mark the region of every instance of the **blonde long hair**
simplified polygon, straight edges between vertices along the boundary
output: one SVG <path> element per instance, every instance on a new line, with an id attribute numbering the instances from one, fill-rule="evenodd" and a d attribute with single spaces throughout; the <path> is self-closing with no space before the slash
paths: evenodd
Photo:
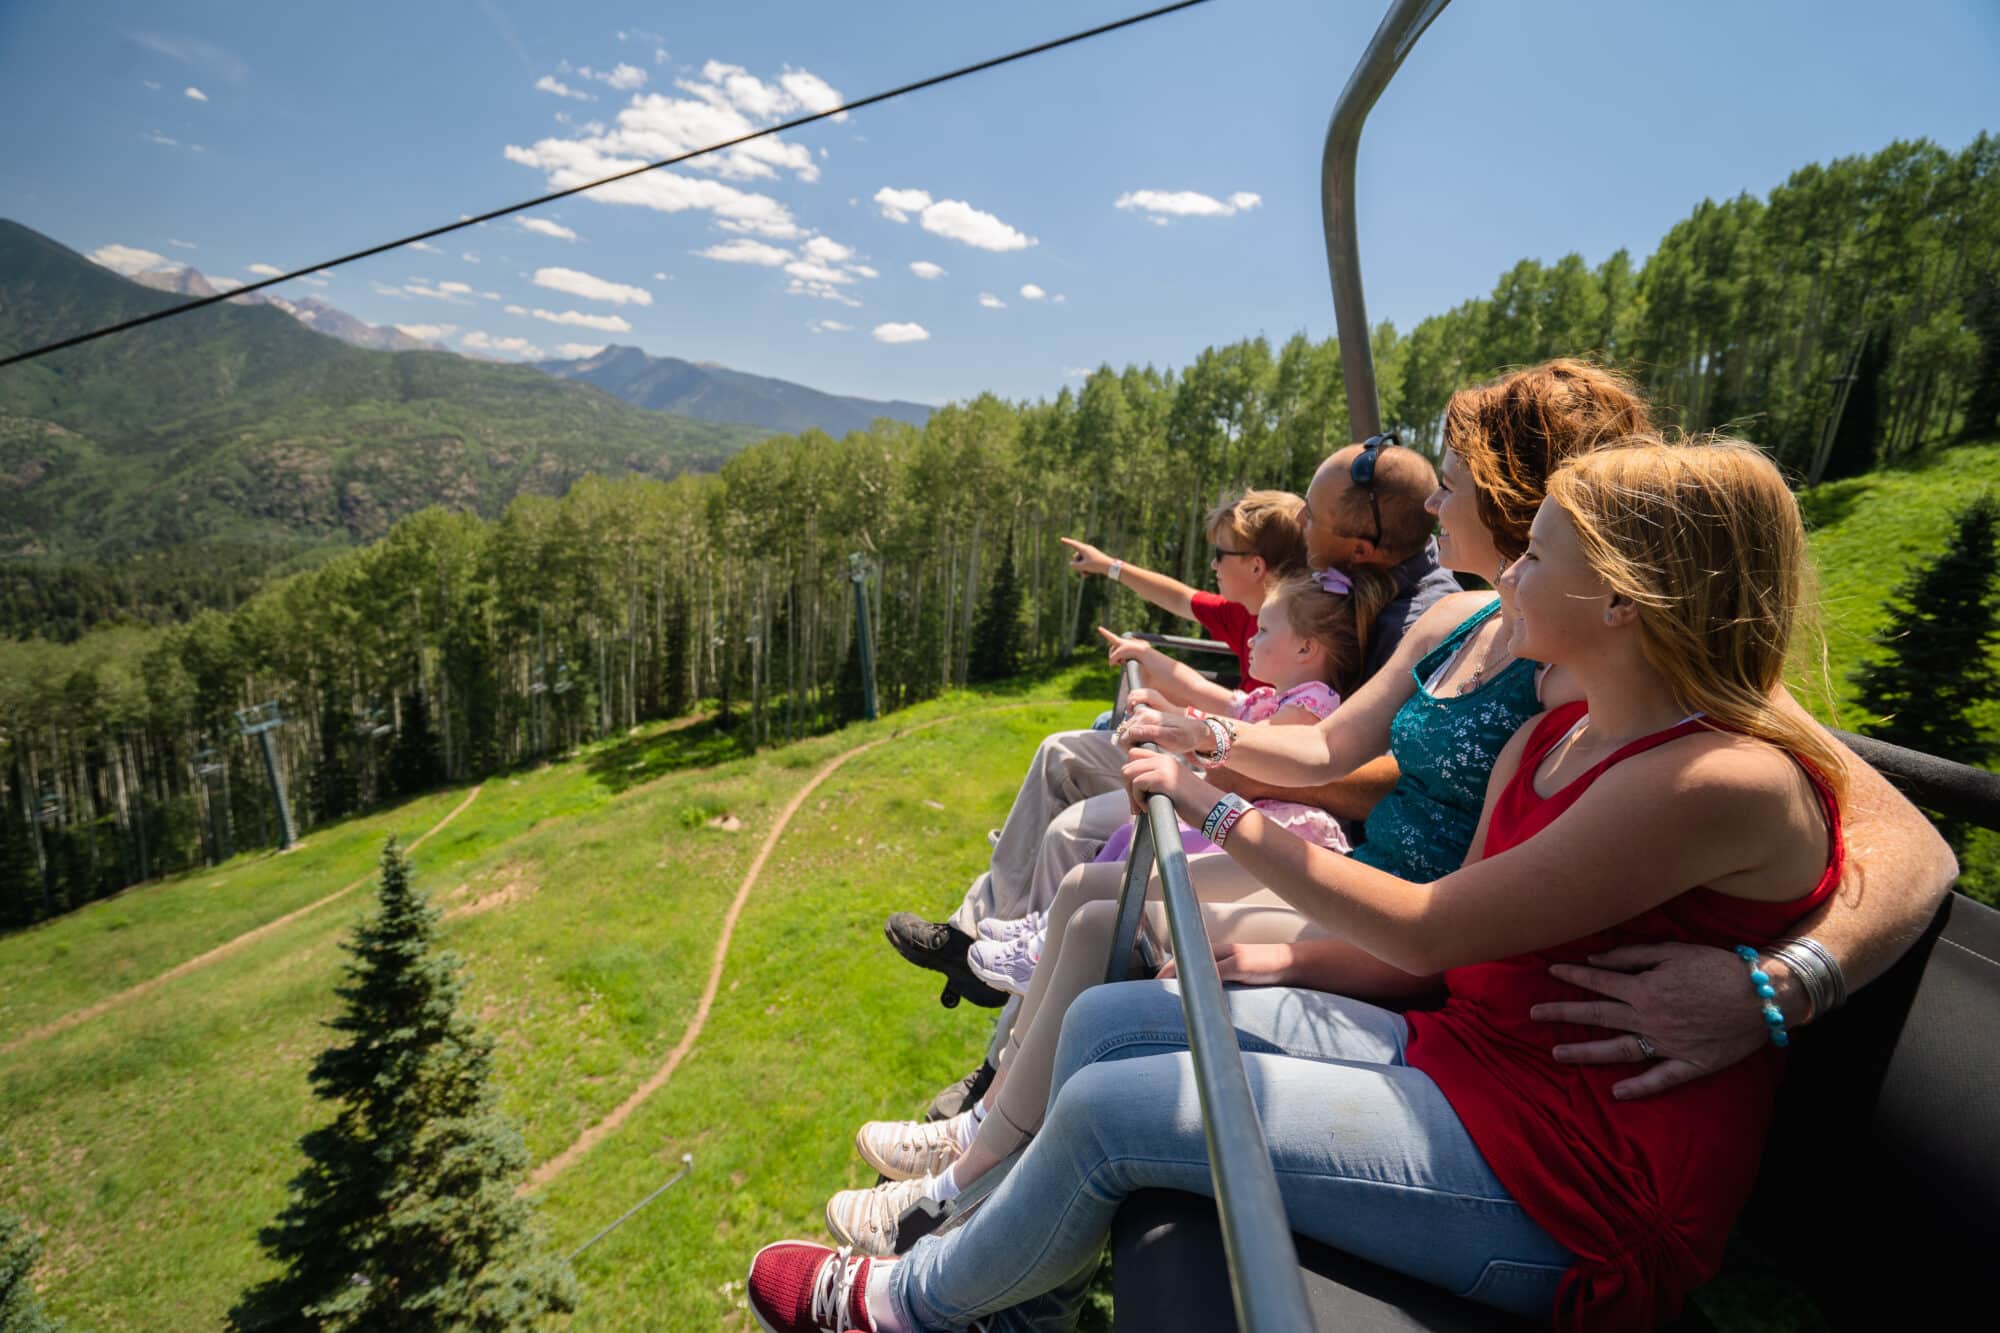
<path id="1" fill-rule="evenodd" d="M 1810 763 L 1839 794 L 1846 772 L 1840 748 L 1816 728 L 1772 705 L 1772 694 L 1781 686 L 1792 634 L 1810 614 L 1810 568 L 1799 506 L 1777 469 L 1756 447 L 1738 440 L 1717 438 L 1671 444 L 1649 436 L 1616 441 L 1567 461 L 1550 479 L 1546 497 L 1569 515 L 1589 563 L 1616 593 L 1636 605 L 1643 655 L 1668 683 L 1680 708 L 1705 714 L 1718 725 L 1770 743 Z"/>

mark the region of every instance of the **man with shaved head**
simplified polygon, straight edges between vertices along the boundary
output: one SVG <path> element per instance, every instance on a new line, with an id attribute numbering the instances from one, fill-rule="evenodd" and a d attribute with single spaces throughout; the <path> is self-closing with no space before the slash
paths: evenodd
<path id="1" fill-rule="evenodd" d="M 1432 535 L 1433 520 L 1425 505 L 1439 483 L 1434 468 L 1422 454 L 1396 444 L 1391 434 L 1340 449 L 1320 464 L 1307 491 L 1303 527 L 1311 567 L 1349 570 L 1361 564 L 1386 568 L 1396 580 L 1398 595 L 1374 621 L 1365 653 L 1364 674 L 1371 674 L 1391 657 L 1405 630 L 1442 596 L 1461 590 L 1452 575 L 1440 567 Z"/>

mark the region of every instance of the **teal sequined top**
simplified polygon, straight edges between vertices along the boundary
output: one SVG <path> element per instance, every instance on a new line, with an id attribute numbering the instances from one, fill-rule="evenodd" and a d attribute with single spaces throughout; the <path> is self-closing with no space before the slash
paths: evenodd
<path id="1" fill-rule="evenodd" d="M 1519 658 L 1466 695 L 1433 696 L 1426 684 L 1473 631 L 1498 610 L 1496 599 L 1461 623 L 1414 667 L 1416 691 L 1396 713 L 1390 728 L 1390 752 L 1402 769 L 1396 788 L 1372 810 L 1365 824 L 1365 842 L 1353 853 L 1354 859 L 1408 880 L 1428 883 L 1460 867 L 1475 832 L 1491 771 L 1502 748 L 1526 720 L 1543 711 L 1537 692 L 1537 663 Z"/>

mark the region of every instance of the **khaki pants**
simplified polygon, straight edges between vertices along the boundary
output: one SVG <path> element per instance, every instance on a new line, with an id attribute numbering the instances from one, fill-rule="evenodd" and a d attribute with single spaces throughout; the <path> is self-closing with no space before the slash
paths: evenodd
<path id="1" fill-rule="evenodd" d="M 1070 1004 L 1087 989 L 1104 981 L 1124 870 L 1122 863 L 1079 866 L 1064 877 L 1050 909 L 1047 943 L 1000 1060 L 1007 1077 L 979 1131 L 980 1146 L 1004 1157 L 1039 1129 L 1046 1110 L 1058 1039 Z M 1188 857 L 1190 876 L 1212 943 L 1282 943 L 1329 934 L 1303 917 L 1222 852 Z M 1164 941 L 1166 928 L 1155 871 L 1148 892 L 1144 930 Z"/>
<path id="2" fill-rule="evenodd" d="M 1091 861 L 1130 812 L 1119 775 L 1127 757 L 1107 731 L 1084 730 L 1053 733 L 1040 743 L 991 855 L 989 870 L 975 877 L 949 922 L 966 935 L 975 935 L 978 921 L 986 917 L 1013 918 L 1048 907 L 1068 870 Z"/>

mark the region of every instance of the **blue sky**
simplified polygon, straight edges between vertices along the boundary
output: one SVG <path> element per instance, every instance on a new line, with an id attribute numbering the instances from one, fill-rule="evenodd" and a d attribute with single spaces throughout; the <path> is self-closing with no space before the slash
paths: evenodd
<path id="1" fill-rule="evenodd" d="M 1181 365 L 1211 342 L 1332 332 L 1318 209 L 1318 155 L 1331 105 L 1384 8 L 1373 0 L 1217 0 L 1146 26 L 799 131 L 764 149 L 633 188 L 621 202 L 579 196 L 533 214 L 542 231 L 508 219 L 352 266 L 282 295 L 316 295 L 368 321 L 434 329 L 445 343 L 509 356 L 622 343 L 866 396 L 940 402 L 989 389 L 1013 398 L 1048 396 L 1099 362 Z M 47 4 L 0 0 L 0 211 L 85 253 L 145 252 L 229 280 L 296 266 L 546 191 L 604 163 L 654 157 L 735 124 L 763 125 L 831 96 L 861 95 L 1143 8 L 1141 0 L 965 5 L 876 0 L 683 6 L 476 0 L 320 5 L 229 2 Z M 1801 165 L 1924 135 L 1954 149 L 2000 122 L 2000 5 L 1990 0 L 1774 0 L 1770 3 L 1457 0 L 1432 27 L 1374 111 L 1362 144 L 1358 189 L 1370 315 L 1405 326 L 1489 288 L 1514 260 L 1579 251 L 1593 264 L 1623 245 L 1639 258 L 1701 197 L 1766 191 Z"/>

